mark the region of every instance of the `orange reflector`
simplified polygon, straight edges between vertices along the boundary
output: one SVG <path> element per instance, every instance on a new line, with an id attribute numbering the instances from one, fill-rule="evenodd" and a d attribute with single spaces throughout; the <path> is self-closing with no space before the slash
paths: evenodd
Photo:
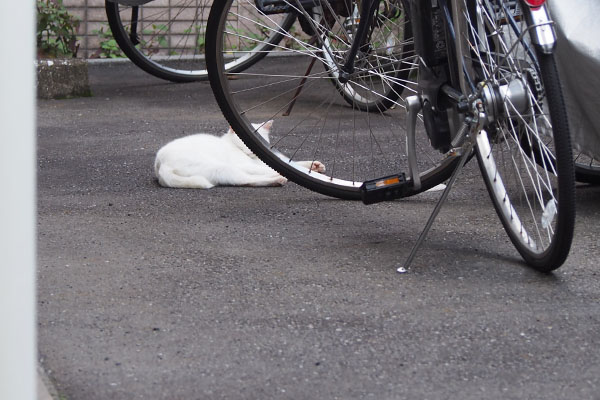
<path id="1" fill-rule="evenodd" d="M 375 186 L 377 187 L 381 187 L 391 185 L 400 183 L 400 181 L 398 177 L 392 177 L 394 178 L 390 178 L 376 182 Z"/>

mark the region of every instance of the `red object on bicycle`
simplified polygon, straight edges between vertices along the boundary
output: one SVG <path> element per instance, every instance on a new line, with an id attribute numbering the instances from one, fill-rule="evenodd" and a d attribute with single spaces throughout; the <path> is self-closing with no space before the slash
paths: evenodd
<path id="1" fill-rule="evenodd" d="M 532 8 L 538 8 L 542 6 L 544 4 L 546 0 L 524 0 L 527 5 Z"/>

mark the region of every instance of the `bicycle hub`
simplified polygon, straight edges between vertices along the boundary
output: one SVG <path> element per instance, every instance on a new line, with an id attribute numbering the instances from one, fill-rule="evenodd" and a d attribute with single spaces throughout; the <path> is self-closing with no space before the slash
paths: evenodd
<path id="1" fill-rule="evenodd" d="M 516 78 L 504 85 L 484 84 L 481 89 L 481 97 L 487 117 L 487 125 L 491 124 L 504 117 L 511 117 L 524 114 L 530 107 L 530 98 L 528 94 L 528 85 L 520 78 Z"/>

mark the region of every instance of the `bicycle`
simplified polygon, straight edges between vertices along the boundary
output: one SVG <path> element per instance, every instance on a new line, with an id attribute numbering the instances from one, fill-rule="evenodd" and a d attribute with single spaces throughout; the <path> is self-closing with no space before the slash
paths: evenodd
<path id="1" fill-rule="evenodd" d="M 208 79 L 208 73 L 204 65 L 205 27 L 207 11 L 212 4 L 212 0 L 172 0 L 167 7 L 153 0 L 104 0 L 107 18 L 115 39 L 127 57 L 143 70 L 155 76 L 174 82 L 188 82 Z M 347 85 L 338 85 L 339 93 L 349 102 L 353 102 L 360 110 L 386 109 L 393 106 L 402 90 L 398 85 L 378 98 L 379 102 L 363 103 L 360 94 Z M 576 181 L 600 185 L 600 161 L 583 154 L 577 154 L 574 159 L 575 163 Z M 233 72 L 240 71 L 257 62 L 264 56 L 268 46 L 263 46 L 244 58 L 240 57 L 226 68 Z M 294 24 L 296 17 L 293 12 L 288 14 L 281 26 L 286 32 Z M 411 41 L 405 41 L 405 48 L 402 52 L 408 61 L 413 51 Z M 411 65 L 407 63 L 398 77 L 406 82 Z M 272 44 L 279 44 L 285 35 L 275 35 L 266 41 Z M 405 21 L 404 30 L 405 36 L 411 38 L 410 21 Z M 353 9 L 352 24 L 357 24 L 357 7 Z M 391 15 L 400 9 L 388 6 L 386 14 Z"/>
<path id="2" fill-rule="evenodd" d="M 157 77 L 177 83 L 207 80 L 208 76 L 205 64 L 204 50 L 205 46 L 205 25 L 212 0 L 171 0 L 166 4 L 157 0 L 105 0 L 105 9 L 109 26 L 115 40 L 125 55 L 141 69 Z M 240 71 L 257 62 L 265 55 L 271 44 L 275 44 L 281 41 L 282 35 L 275 32 L 264 44 L 249 46 L 238 51 L 244 51 L 244 55 L 228 65 L 227 69 L 233 72 Z M 281 22 L 282 29 L 288 30 L 294 22 L 295 16 L 291 14 Z"/>
<path id="3" fill-rule="evenodd" d="M 574 171 L 567 117 L 552 53 L 556 40 L 544 0 L 362 0 L 229 0 L 213 4 L 207 26 L 207 57 L 210 82 L 220 108 L 238 135 L 263 161 L 294 182 L 326 195 L 372 203 L 414 195 L 449 180 L 440 207 L 461 168 L 475 154 L 496 211 L 511 240 L 528 265 L 546 273 L 561 266 L 569 253 L 574 227 Z M 262 40 L 239 34 L 236 25 L 240 19 L 265 33 L 285 31 L 284 38 L 294 43 L 294 49 L 275 46 L 263 61 L 243 72 L 227 71 L 224 67 L 234 55 L 233 43 Z M 292 35 L 276 21 L 284 13 L 296 13 L 303 31 Z M 275 121 L 270 142 L 257 135 L 250 122 Z M 323 161 L 327 171 L 319 174 L 294 162 L 303 159 Z M 417 69 L 417 79 L 404 79 L 400 73 Z M 345 105 L 339 102 L 339 90 L 346 90 Z M 414 46 L 415 55 L 401 52 Z M 407 126 L 405 135 L 398 131 L 402 125 Z M 409 109 L 408 118 L 399 108 Z"/>

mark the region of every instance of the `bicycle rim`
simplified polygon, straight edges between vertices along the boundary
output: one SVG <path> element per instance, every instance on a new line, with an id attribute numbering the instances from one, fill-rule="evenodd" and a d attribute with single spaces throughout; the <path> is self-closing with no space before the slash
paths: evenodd
<path id="1" fill-rule="evenodd" d="M 211 85 L 221 109 L 231 125 L 252 151 L 270 166 L 291 180 L 310 189 L 326 195 L 347 199 L 360 199 L 360 188 L 364 181 L 407 172 L 409 167 L 406 152 L 406 115 L 402 96 L 390 101 L 395 107 L 386 111 L 364 112 L 353 102 L 346 102 L 331 81 L 332 71 L 336 71 L 350 40 L 343 25 L 347 17 L 339 14 L 327 15 L 335 4 L 324 0 L 310 11 L 295 9 L 306 19 L 318 35 L 306 35 L 300 26 L 294 25 L 263 61 L 240 73 L 226 72 L 227 56 L 239 41 L 253 40 L 251 35 L 241 32 L 235 23 L 239 18 L 254 31 L 262 29 L 280 31 L 279 15 L 264 15 L 256 7 L 254 2 L 230 0 L 215 4 L 210 14 L 207 35 L 207 55 Z M 447 179 L 452 171 L 453 161 L 444 161 L 441 154 L 430 148 L 426 134 L 419 120 L 417 132 L 417 160 L 423 184 L 420 190 L 425 190 Z M 376 68 L 363 67 L 348 84 L 362 87 L 368 72 L 389 87 L 398 85 L 402 86 L 405 94 L 415 94 L 414 84 L 396 78 L 396 73 L 387 75 Z M 252 123 L 260 123 L 273 120 L 269 143 L 254 131 Z M 325 165 L 325 171 L 313 171 L 297 161 L 318 161 Z M 401 59 L 407 65 L 412 65 L 414 59 Z M 376 97 L 382 97 L 381 93 L 371 93 Z"/>
<path id="2" fill-rule="evenodd" d="M 574 230 L 574 177 L 568 123 L 553 56 L 537 52 L 526 31 L 526 22 L 514 2 L 501 0 L 492 1 L 477 0 L 465 15 L 467 20 L 467 31 L 463 37 L 469 49 L 465 70 L 472 71 L 471 82 L 479 83 L 478 94 L 484 105 L 488 120 L 485 128 L 477 137 L 477 157 L 489 192 L 497 212 L 511 240 L 528 264 L 539 270 L 547 272 L 560 267 L 568 255 Z"/>
<path id="3" fill-rule="evenodd" d="M 206 37 L 205 39 L 206 23 L 213 0 L 171 0 L 168 5 L 154 1 L 135 7 L 119 4 L 115 2 L 106 1 L 106 10 L 109 24 L 115 39 L 125 54 L 129 58 L 140 68 L 157 77 L 175 82 L 185 82 L 209 79 L 206 67 L 205 58 Z M 259 46 L 240 49 L 239 53 L 229 61 L 226 67 L 229 70 L 241 70 L 254 63 L 264 56 L 263 50 L 273 43 L 277 43 L 281 39 L 281 35 L 274 33 Z M 283 27 L 289 27 L 293 22 L 292 16 L 281 23 Z"/>

